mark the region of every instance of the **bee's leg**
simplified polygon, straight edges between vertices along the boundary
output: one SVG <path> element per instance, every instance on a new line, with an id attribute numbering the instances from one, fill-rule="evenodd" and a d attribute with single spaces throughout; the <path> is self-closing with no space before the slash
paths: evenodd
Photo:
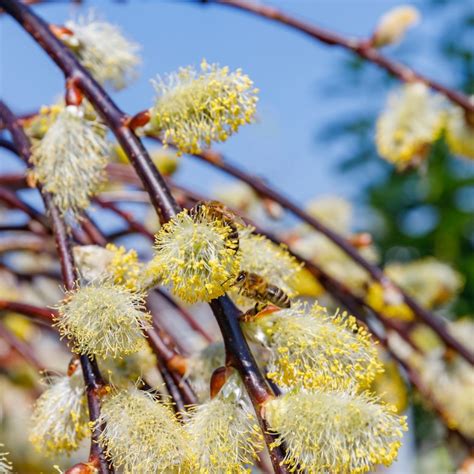
<path id="1" fill-rule="evenodd" d="M 259 302 L 257 302 L 253 308 L 251 308 L 241 315 L 239 319 L 243 322 L 249 322 L 253 321 L 258 314 L 267 307 L 267 304 Z"/>

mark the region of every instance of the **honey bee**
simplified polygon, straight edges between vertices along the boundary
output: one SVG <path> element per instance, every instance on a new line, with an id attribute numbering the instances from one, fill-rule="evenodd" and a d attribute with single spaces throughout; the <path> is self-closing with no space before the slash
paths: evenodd
<path id="1" fill-rule="evenodd" d="M 249 298 L 262 303 L 271 303 L 281 308 L 289 308 L 291 304 L 289 297 L 283 290 L 278 287 L 267 282 L 264 278 L 257 274 L 245 271 L 241 271 L 237 277 L 233 285 L 239 288 L 239 293 Z"/>
<path id="2" fill-rule="evenodd" d="M 216 220 L 220 220 L 229 228 L 230 232 L 227 237 L 226 247 L 233 251 L 236 254 L 239 249 L 239 233 L 237 224 L 245 225 L 242 219 L 229 209 L 225 205 L 218 201 L 199 201 L 194 207 L 190 209 L 190 216 L 194 217 L 200 213 L 203 209 L 205 207 L 208 216 Z"/>

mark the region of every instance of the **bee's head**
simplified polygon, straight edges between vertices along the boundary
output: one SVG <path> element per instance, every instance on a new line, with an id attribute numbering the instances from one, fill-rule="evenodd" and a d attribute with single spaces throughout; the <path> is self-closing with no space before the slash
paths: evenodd
<path id="1" fill-rule="evenodd" d="M 244 281 L 247 277 L 247 272 L 243 271 L 241 271 L 238 275 L 236 279 L 236 283 L 240 283 Z"/>

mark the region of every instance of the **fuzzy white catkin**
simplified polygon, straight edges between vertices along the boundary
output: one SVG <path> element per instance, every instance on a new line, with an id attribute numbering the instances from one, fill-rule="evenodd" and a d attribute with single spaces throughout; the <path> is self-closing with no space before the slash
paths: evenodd
<path id="1" fill-rule="evenodd" d="M 68 106 L 59 113 L 56 119 L 47 130 L 43 138 L 35 143 L 32 149 L 31 161 L 33 165 L 30 176 L 43 185 L 43 189 L 51 194 L 55 204 L 63 214 L 69 213 L 78 214 L 89 206 L 91 198 L 99 191 L 106 178 L 105 168 L 107 164 L 108 146 L 105 136 L 105 127 L 99 122 L 95 120 L 89 120 L 84 117 L 84 110 L 80 107 Z"/>
<path id="2" fill-rule="evenodd" d="M 96 80 L 103 85 L 109 85 L 114 89 L 119 90 L 124 88 L 138 76 L 137 70 L 141 61 L 138 55 L 139 48 L 137 44 L 125 38 L 118 27 L 97 18 L 91 11 L 87 16 L 66 22 L 66 27 L 74 33 L 72 37 L 65 36 L 63 40 L 69 45 L 84 67 L 89 70 Z"/>

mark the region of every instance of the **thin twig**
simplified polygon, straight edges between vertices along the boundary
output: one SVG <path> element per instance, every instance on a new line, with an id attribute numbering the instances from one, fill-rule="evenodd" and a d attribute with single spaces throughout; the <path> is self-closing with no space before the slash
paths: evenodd
<path id="1" fill-rule="evenodd" d="M 115 472 L 107 461 L 104 453 L 98 442 L 103 427 L 93 423 L 100 417 L 100 402 L 98 394 L 98 390 L 103 387 L 104 383 L 95 359 L 87 356 L 81 356 L 80 360 L 85 383 L 90 419 L 94 426 L 92 430 L 92 438 L 90 452 L 90 461 L 99 467 L 101 474 L 107 474 Z M 69 291 L 74 291 L 78 277 L 74 264 L 70 243 L 65 225 L 49 194 L 40 189 L 41 194 L 49 217 L 60 261 L 64 287 Z M 15 116 L 6 105 L 0 101 L 0 116 L 11 135 L 14 143 L 24 161 L 29 165 L 30 155 L 30 145 L 29 140 L 22 128 L 18 123 Z"/>
<path id="2" fill-rule="evenodd" d="M 340 35 L 295 18 L 276 8 L 262 4 L 243 0 L 195 0 L 202 3 L 216 4 L 235 8 L 282 24 L 305 34 L 329 46 L 338 46 L 350 51 L 362 58 L 377 65 L 401 81 L 406 82 L 419 81 L 442 94 L 461 107 L 468 113 L 474 114 L 474 102 L 465 94 L 445 86 L 415 71 L 407 66 L 387 58 L 376 48 L 372 46 L 370 41 L 363 39 L 347 38 Z"/>
<path id="3" fill-rule="evenodd" d="M 444 322 L 419 305 L 416 301 L 393 283 L 388 278 L 381 269 L 364 258 L 357 249 L 344 238 L 329 228 L 316 218 L 306 212 L 294 202 L 257 177 L 246 172 L 225 160 L 221 155 L 211 151 L 207 151 L 192 156 L 212 166 L 217 168 L 247 184 L 261 196 L 264 196 L 276 202 L 325 236 L 368 272 L 370 276 L 384 287 L 390 285 L 401 293 L 403 300 L 419 319 L 436 332 L 448 347 L 452 348 L 470 363 L 474 365 L 474 354 L 450 334 Z"/>
<path id="4" fill-rule="evenodd" d="M 17 0 L 0 0 L 0 6 L 20 24 L 50 56 L 63 72 L 68 80 L 81 90 L 107 124 L 124 150 L 150 196 L 151 201 L 162 222 L 168 221 L 180 210 L 164 180 L 154 165 L 144 146 L 128 125 L 131 119 L 119 109 L 102 88 L 81 65 L 71 52 L 51 32 L 47 24 L 33 12 L 31 8 L 22 4 Z M 237 367 L 257 411 L 263 401 L 273 396 L 271 389 L 259 369 L 241 330 L 238 321 L 239 311 L 227 296 L 223 296 L 211 302 L 211 307 L 221 329 L 225 343 L 229 363 Z M 286 472 L 281 451 L 277 448 L 268 445 L 269 450 L 275 472 L 280 473 Z M 264 425 L 261 430 L 265 431 Z"/>

